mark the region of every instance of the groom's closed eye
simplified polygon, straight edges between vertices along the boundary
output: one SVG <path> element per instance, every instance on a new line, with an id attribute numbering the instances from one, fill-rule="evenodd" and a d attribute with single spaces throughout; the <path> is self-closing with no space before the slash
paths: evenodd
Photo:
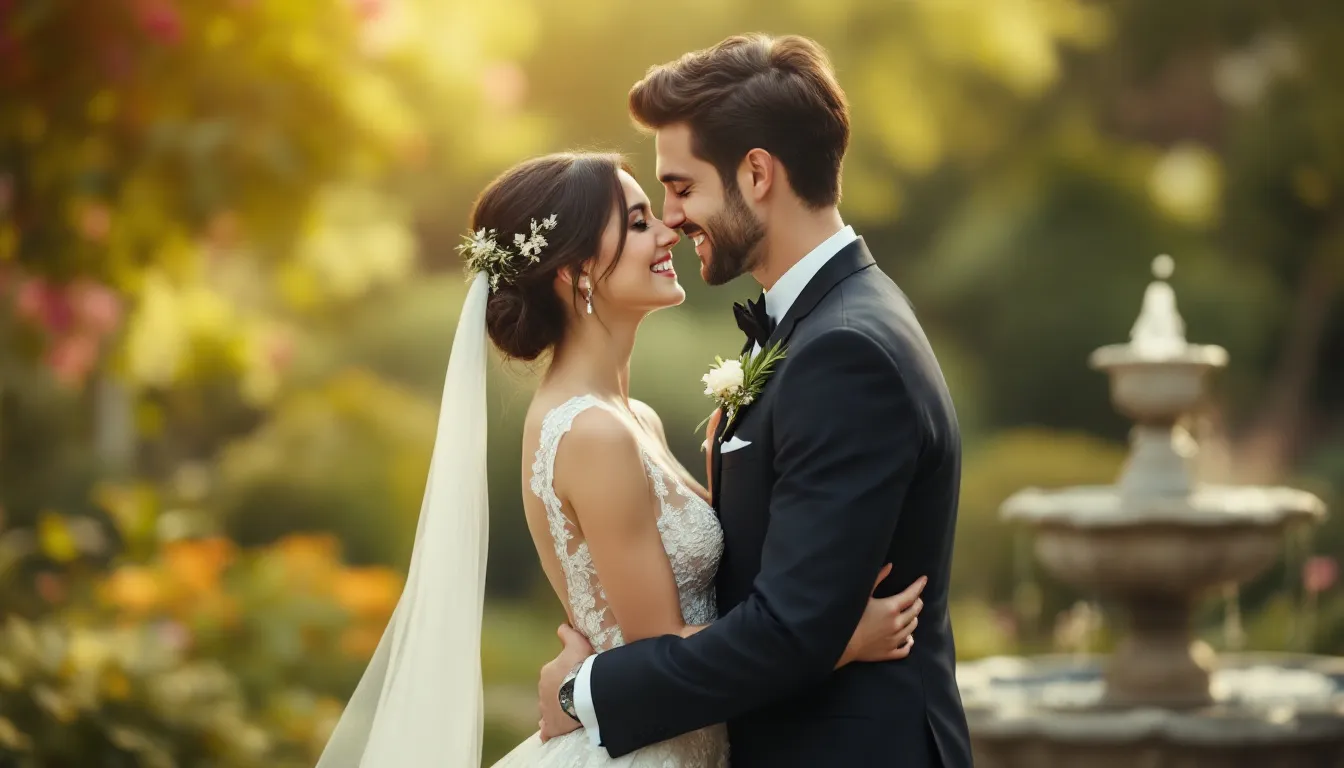
<path id="1" fill-rule="evenodd" d="M 682 198 L 688 196 L 693 186 L 690 179 L 679 174 L 668 173 L 660 176 L 660 181 L 668 191 L 677 197 Z"/>

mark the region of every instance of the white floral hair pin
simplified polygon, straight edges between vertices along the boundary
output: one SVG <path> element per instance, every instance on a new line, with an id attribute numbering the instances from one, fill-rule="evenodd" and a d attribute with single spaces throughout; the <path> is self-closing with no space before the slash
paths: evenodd
<path id="1" fill-rule="evenodd" d="M 481 228 L 471 235 L 463 235 L 464 242 L 456 247 L 457 251 L 465 256 L 468 274 L 483 273 L 489 278 L 491 290 L 497 290 L 500 285 L 512 283 L 527 265 L 539 262 L 541 250 L 549 244 L 542 232 L 555 229 L 558 217 L 554 213 L 539 222 L 533 218 L 530 222 L 530 235 L 514 234 L 513 249 L 499 245 L 497 230 Z"/>

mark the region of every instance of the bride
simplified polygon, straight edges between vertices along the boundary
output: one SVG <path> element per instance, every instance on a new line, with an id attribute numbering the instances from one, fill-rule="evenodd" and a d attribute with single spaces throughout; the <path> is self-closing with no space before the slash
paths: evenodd
<path id="1" fill-rule="evenodd" d="M 318 763 L 318 768 L 453 768 L 480 764 L 482 719 L 480 648 L 487 532 L 485 383 L 486 337 L 507 357 L 528 361 L 549 353 L 550 362 L 528 410 L 523 437 L 522 485 L 527 523 L 548 579 L 570 622 L 598 652 L 641 638 L 696 631 L 716 618 L 714 578 L 724 544 L 708 493 L 672 455 L 656 412 L 629 396 L 629 363 L 638 325 L 649 313 L 684 301 L 669 251 L 680 237 L 655 217 L 648 199 L 617 155 L 561 153 L 524 162 L 501 175 L 480 195 L 471 218 L 472 234 L 462 248 L 473 277 L 454 339 L 428 481 L 404 592 L 380 643 Z M 728 765 L 726 729 L 721 725 L 680 736 L 614 760 L 580 730 L 544 743 L 534 734 L 496 766 L 697 768 Z M 920 603 L 906 609 L 900 595 L 871 602 L 839 664 L 899 658 L 907 654 Z"/>

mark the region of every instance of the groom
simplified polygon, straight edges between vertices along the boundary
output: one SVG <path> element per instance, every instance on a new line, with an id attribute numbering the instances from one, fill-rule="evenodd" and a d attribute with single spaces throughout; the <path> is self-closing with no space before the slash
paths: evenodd
<path id="1" fill-rule="evenodd" d="M 736 37 L 654 69 L 630 91 L 633 118 L 656 133 L 658 174 L 666 193 L 664 221 L 693 239 L 705 282 L 719 286 L 748 271 L 765 288 L 763 304 L 738 315 L 752 349 L 782 343 L 786 353 L 759 397 L 711 440 L 713 500 L 725 535 L 725 553 L 716 579 L 719 621 L 685 640 L 673 635 L 644 640 L 594 656 L 583 642 L 567 642 L 565 652 L 542 670 L 542 734 L 549 738 L 582 726 L 614 757 L 713 723 L 728 722 L 732 768 L 971 766 L 969 734 L 955 679 L 948 592 L 960 473 L 960 440 L 955 411 L 933 352 L 903 293 L 875 264 L 868 248 L 839 215 L 841 165 L 849 139 L 848 106 L 822 48 L 804 37 Z M 864 608 L 876 575 L 888 561 L 895 569 L 874 594 L 881 598 L 927 574 L 917 642 L 904 660 L 851 664 L 833 671 Z"/>

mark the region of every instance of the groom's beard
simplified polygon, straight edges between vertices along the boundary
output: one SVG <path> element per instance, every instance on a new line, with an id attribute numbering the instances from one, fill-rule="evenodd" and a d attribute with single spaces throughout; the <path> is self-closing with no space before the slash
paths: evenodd
<path id="1" fill-rule="evenodd" d="M 765 235 L 764 227 L 747 205 L 734 185 L 726 185 L 724 210 L 709 218 L 704 229 L 709 236 L 712 253 L 706 264 L 703 276 L 706 283 L 712 286 L 722 285 L 755 268 L 760 260 L 760 245 Z"/>

